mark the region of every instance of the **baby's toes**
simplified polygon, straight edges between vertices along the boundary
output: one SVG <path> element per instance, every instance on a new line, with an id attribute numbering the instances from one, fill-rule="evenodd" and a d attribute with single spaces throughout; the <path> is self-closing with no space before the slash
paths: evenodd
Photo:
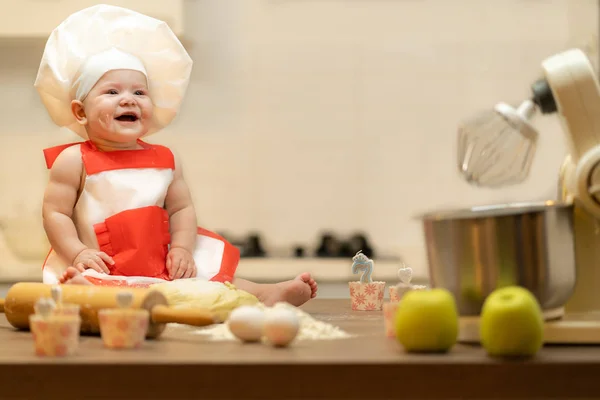
<path id="1" fill-rule="evenodd" d="M 296 277 L 296 279 L 298 279 L 304 282 L 305 283 L 309 284 L 309 283 L 312 278 L 310 274 L 311 273 L 305 272 Z"/>

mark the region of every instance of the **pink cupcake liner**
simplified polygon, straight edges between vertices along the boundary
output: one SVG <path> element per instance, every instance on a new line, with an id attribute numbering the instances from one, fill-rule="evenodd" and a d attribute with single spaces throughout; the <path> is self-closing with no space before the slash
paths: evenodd
<path id="1" fill-rule="evenodd" d="M 47 317 L 43 317 L 40 315 L 34 314 L 30 316 L 30 329 L 33 335 L 36 355 L 41 356 L 59 357 L 72 355 L 77 351 L 79 344 L 81 321 L 80 315 L 51 315 Z"/>
<path id="2" fill-rule="evenodd" d="M 98 312 L 101 336 L 104 344 L 107 348 L 118 349 L 127 349 L 140 347 L 144 342 L 147 332 L 149 324 L 149 312 L 144 309 L 118 309 L 103 309 Z"/>
<path id="3" fill-rule="evenodd" d="M 398 302 L 400 299 L 397 286 L 390 286 L 389 288 L 389 292 L 390 302 Z"/>
<path id="4" fill-rule="evenodd" d="M 399 302 L 402 298 L 408 291 L 415 290 L 425 290 L 426 286 L 419 285 L 415 285 L 397 284 L 399 285 L 390 286 L 389 289 L 390 302 Z"/>
<path id="5" fill-rule="evenodd" d="M 396 337 L 395 330 L 395 317 L 399 302 L 387 302 L 383 304 L 384 325 L 385 333 L 385 337 Z"/>
<path id="6" fill-rule="evenodd" d="M 366 283 L 364 284 L 359 281 L 355 281 L 353 282 L 349 282 L 349 286 L 352 310 L 361 311 L 380 311 L 382 308 L 386 282 L 378 282 Z"/>
<path id="7" fill-rule="evenodd" d="M 76 304 L 68 303 L 61 303 L 56 306 L 52 313 L 55 315 L 64 315 L 79 316 L 80 314 L 80 305 Z"/>

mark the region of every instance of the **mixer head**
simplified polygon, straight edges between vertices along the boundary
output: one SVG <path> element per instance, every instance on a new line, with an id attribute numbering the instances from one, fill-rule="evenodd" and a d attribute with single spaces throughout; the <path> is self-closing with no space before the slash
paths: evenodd
<path id="1" fill-rule="evenodd" d="M 461 173 L 467 182 L 478 186 L 499 187 L 522 182 L 528 175 L 536 148 L 538 133 L 529 122 L 536 110 L 536 106 L 533 101 L 527 100 L 516 109 L 504 103 L 500 103 L 492 110 L 483 112 L 466 121 L 459 126 L 458 137 L 458 166 Z"/>
<path id="2" fill-rule="evenodd" d="M 577 197 L 588 198 L 592 189 L 600 188 L 600 86 L 593 67 L 584 52 L 579 49 L 572 49 L 547 58 L 542 64 L 543 78 L 533 83 L 531 100 L 524 101 L 516 110 L 504 103 L 500 103 L 492 110 L 480 114 L 468 120 L 458 130 L 458 164 L 460 172 L 469 183 L 480 186 L 499 187 L 523 182 L 528 175 L 536 148 L 538 133 L 529 121 L 536 111 L 545 114 L 560 113 L 562 127 L 566 135 L 571 161 L 576 168 L 577 178 L 572 177 L 579 187 Z M 599 199 L 589 206 L 600 217 L 600 196 L 594 196 Z M 591 190 L 588 186 L 591 179 L 593 184 Z"/>

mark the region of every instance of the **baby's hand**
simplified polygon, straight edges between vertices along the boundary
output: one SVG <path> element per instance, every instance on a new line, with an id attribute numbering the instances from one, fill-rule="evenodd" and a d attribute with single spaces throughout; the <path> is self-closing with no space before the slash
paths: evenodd
<path id="1" fill-rule="evenodd" d="M 166 265 L 170 279 L 190 278 L 196 276 L 196 268 L 194 260 L 191 253 L 187 250 L 179 247 L 171 248 L 167 256 Z"/>
<path id="2" fill-rule="evenodd" d="M 92 269 L 100 273 L 110 274 L 110 271 L 106 264 L 114 265 L 115 263 L 111 257 L 105 253 L 94 249 L 86 249 L 79 253 L 76 257 L 73 262 L 73 266 L 82 273 L 86 269 Z"/>

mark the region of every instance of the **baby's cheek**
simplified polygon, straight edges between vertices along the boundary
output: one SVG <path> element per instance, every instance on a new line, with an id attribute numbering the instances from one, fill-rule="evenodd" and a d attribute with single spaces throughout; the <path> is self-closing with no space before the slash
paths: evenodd
<path id="1" fill-rule="evenodd" d="M 153 105 L 151 101 L 149 100 L 145 100 L 144 102 L 140 103 L 142 115 L 147 118 L 152 116 L 153 112 Z"/>

